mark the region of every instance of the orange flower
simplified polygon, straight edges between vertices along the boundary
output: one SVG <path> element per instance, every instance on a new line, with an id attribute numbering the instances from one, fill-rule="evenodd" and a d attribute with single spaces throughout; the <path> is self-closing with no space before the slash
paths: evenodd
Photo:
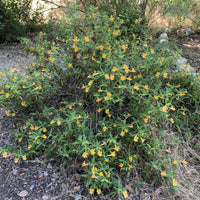
<path id="1" fill-rule="evenodd" d="M 86 42 L 89 42 L 90 41 L 88 36 L 87 36 L 84 38 Z"/>
<path id="2" fill-rule="evenodd" d="M 184 159 L 185 160 L 181 161 L 183 164 L 187 164 L 187 161 Z"/>
<path id="3" fill-rule="evenodd" d="M 162 176 L 166 176 L 166 174 L 167 176 L 166 171 L 162 171 L 161 174 Z"/>
<path id="4" fill-rule="evenodd" d="M 177 180 L 173 179 L 173 186 L 176 186 L 177 184 Z"/>
<path id="5" fill-rule="evenodd" d="M 124 191 L 123 194 L 124 198 L 127 198 L 128 196 L 128 195 L 127 191 Z"/>
<path id="6" fill-rule="evenodd" d="M 114 66 L 112 70 L 114 72 L 118 71 L 117 70 L 117 67 Z"/>
<path id="7" fill-rule="evenodd" d="M 84 152 L 82 155 L 83 158 L 87 158 L 88 154 L 87 152 Z"/>

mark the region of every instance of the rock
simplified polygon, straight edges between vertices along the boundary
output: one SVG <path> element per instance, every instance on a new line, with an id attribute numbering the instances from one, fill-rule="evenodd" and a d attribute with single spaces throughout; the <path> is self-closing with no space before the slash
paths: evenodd
<path id="1" fill-rule="evenodd" d="M 168 40 L 168 38 L 167 33 L 164 33 L 160 35 L 159 39 L 162 40 L 160 39 L 164 39 Z"/>
<path id="2" fill-rule="evenodd" d="M 161 43 L 168 42 L 168 38 L 167 33 L 162 33 L 164 34 L 161 34 L 159 38 L 160 42 Z"/>
<path id="3" fill-rule="evenodd" d="M 50 198 L 48 196 L 44 195 L 43 197 L 42 195 L 42 200 L 48 200 Z"/>
<path id="4" fill-rule="evenodd" d="M 22 197 L 26 197 L 28 194 L 29 193 L 25 190 L 24 190 L 20 192 L 19 191 L 18 196 Z"/>
<path id="5" fill-rule="evenodd" d="M 187 36 L 193 34 L 194 34 L 194 31 L 190 29 L 192 28 L 189 28 L 186 30 L 186 34 Z"/>
<path id="6" fill-rule="evenodd" d="M 162 39 L 161 38 L 160 43 L 168 42 L 168 40 L 166 39 Z"/>
<path id="7" fill-rule="evenodd" d="M 187 59 L 182 57 L 183 56 L 178 55 L 177 58 L 176 62 L 175 60 L 173 64 L 177 66 L 186 65 L 187 63 Z"/>
<path id="8" fill-rule="evenodd" d="M 166 28 L 165 31 L 165 33 L 171 33 L 171 29 L 170 28 Z"/>
<path id="9" fill-rule="evenodd" d="M 195 72 L 195 69 L 189 65 L 188 64 L 187 62 L 189 61 L 185 58 L 179 55 L 178 54 L 177 58 L 173 63 L 177 68 L 178 66 L 179 71 L 180 70 L 191 72 Z"/>
<path id="10" fill-rule="evenodd" d="M 43 174 L 46 178 L 48 176 L 48 172 L 44 171 Z"/>

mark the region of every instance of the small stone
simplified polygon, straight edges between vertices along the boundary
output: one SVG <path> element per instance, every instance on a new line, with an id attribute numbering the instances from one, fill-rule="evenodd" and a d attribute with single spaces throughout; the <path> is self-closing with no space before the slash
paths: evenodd
<path id="1" fill-rule="evenodd" d="M 167 33 L 171 33 L 171 29 L 170 28 L 166 28 L 165 31 Z"/>
<path id="2" fill-rule="evenodd" d="M 189 28 L 186 30 L 186 34 L 187 36 L 193 34 L 194 34 L 194 31 L 190 29 L 192 28 Z"/>
<path id="3" fill-rule="evenodd" d="M 18 196 L 22 197 L 26 197 L 28 194 L 29 193 L 25 190 L 24 190 L 20 192 L 19 191 Z"/>
<path id="4" fill-rule="evenodd" d="M 161 38 L 160 43 L 168 42 L 168 40 L 166 39 L 162 39 Z"/>
<path id="5" fill-rule="evenodd" d="M 48 196 L 44 195 L 43 197 L 42 195 L 42 200 L 48 200 L 50 198 Z"/>
<path id="6" fill-rule="evenodd" d="M 44 171 L 43 174 L 46 178 L 48 176 L 48 172 Z"/>
<path id="7" fill-rule="evenodd" d="M 159 39 L 162 40 L 160 39 L 164 39 L 168 40 L 168 38 L 167 33 L 164 33 L 160 35 Z"/>

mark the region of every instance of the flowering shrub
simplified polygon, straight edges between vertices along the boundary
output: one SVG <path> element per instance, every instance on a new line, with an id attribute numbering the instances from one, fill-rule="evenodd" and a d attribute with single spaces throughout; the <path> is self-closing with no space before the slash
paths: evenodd
<path id="1" fill-rule="evenodd" d="M 98 8 L 91 7 L 86 14 L 81 14 L 77 12 L 70 13 L 62 23 L 63 31 L 62 35 L 57 36 L 54 41 L 48 41 L 46 33 L 40 33 L 35 44 L 25 38 L 26 49 L 36 55 L 37 61 L 27 68 L 27 75 L 23 77 L 12 70 L 6 73 L 2 72 L 7 81 L 2 81 L 0 91 L 0 105 L 6 107 L 6 115 L 16 120 L 17 127 L 13 133 L 16 139 L 16 146 L 8 145 L 1 149 L 2 155 L 6 158 L 8 153 L 14 155 L 16 164 L 20 159 L 44 154 L 53 157 L 61 162 L 65 162 L 66 158 L 71 159 L 77 155 L 84 171 L 85 182 L 91 195 L 105 193 L 112 195 L 117 194 L 126 198 L 128 193 L 122 184 L 123 177 L 129 172 L 136 172 L 139 168 L 145 180 L 157 184 L 168 181 L 169 185 L 176 186 L 177 182 L 173 170 L 176 164 L 181 158 L 174 160 L 170 155 L 172 147 L 164 143 L 162 139 L 162 132 L 169 127 L 181 129 L 186 128 L 180 124 L 187 112 L 195 113 L 194 119 L 199 120 L 199 85 L 188 76 L 170 73 L 170 65 L 174 59 L 166 49 L 157 47 L 153 48 L 148 43 L 153 39 L 149 37 L 143 40 L 132 33 L 131 37 L 121 33 L 127 31 L 121 20 L 105 14 L 98 12 Z"/>

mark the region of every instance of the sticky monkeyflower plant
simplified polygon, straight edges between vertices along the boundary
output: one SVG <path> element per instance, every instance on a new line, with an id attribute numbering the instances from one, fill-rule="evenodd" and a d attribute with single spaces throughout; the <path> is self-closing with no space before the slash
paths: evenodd
<path id="1" fill-rule="evenodd" d="M 117 195 L 121 198 L 128 198 L 128 193 L 123 184 L 123 178 L 129 173 L 136 173 L 139 169 L 145 181 L 158 185 L 164 183 L 175 188 L 177 184 L 176 176 L 173 172 L 177 164 L 187 164 L 186 158 L 174 158 L 170 155 L 175 145 L 164 144 L 163 132 L 169 128 L 177 132 L 184 130 L 189 117 L 192 119 L 188 128 L 188 134 L 196 133 L 200 120 L 200 91 L 198 83 L 199 76 L 195 79 L 190 74 L 177 72 L 176 74 L 170 71 L 170 66 L 175 58 L 164 48 L 150 46 L 151 36 L 142 39 L 134 34 L 126 36 L 126 28 L 121 20 L 98 11 L 98 8 L 90 7 L 86 13 L 79 13 L 77 7 L 59 24 L 62 28 L 62 33 L 58 33 L 53 40 L 48 40 L 48 34 L 40 32 L 34 45 L 29 39 L 23 39 L 27 51 L 33 53 L 36 57 L 36 61 L 26 68 L 26 75 L 22 76 L 13 70 L 1 72 L 2 79 L 0 87 L 0 105 L 6 108 L 6 115 L 15 121 L 16 127 L 12 133 L 15 139 L 15 145 L 8 144 L 1 148 L 2 157 L 11 155 L 16 163 L 26 159 L 30 157 L 44 155 L 55 159 L 59 162 L 72 161 L 75 155 L 81 163 L 83 175 L 88 191 L 91 195 L 103 195 L 112 196 Z M 188 139 L 187 134 L 184 139 Z"/>

